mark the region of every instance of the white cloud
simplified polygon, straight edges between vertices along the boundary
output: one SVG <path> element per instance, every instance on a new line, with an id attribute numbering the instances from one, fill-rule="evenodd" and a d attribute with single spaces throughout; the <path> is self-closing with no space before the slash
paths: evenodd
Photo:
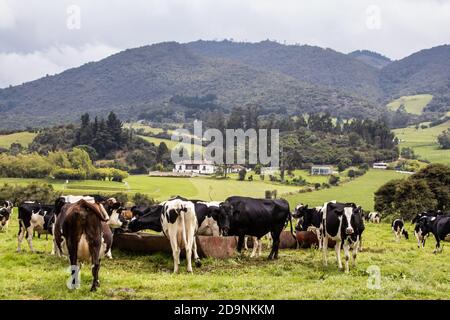
<path id="1" fill-rule="evenodd" d="M 62 46 L 54 46 L 44 51 L 37 51 L 30 53 L 0 53 L 0 88 L 12 85 L 17 85 L 27 81 L 34 80 L 49 74 L 54 74 L 59 73 L 69 68 L 76 67 L 81 65 L 86 62 L 99 60 L 120 50 L 101 44 L 87 44 L 79 48 L 75 48 L 66 45 Z"/>
<path id="2" fill-rule="evenodd" d="M 0 29 L 10 29 L 14 27 L 15 23 L 15 19 L 14 14 L 11 8 L 8 4 L 6 0 L 0 0 Z"/>

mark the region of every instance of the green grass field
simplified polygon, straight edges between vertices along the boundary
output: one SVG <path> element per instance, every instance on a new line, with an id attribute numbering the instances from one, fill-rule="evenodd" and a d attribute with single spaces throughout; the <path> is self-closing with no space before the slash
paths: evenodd
<path id="1" fill-rule="evenodd" d="M 20 143 L 23 147 L 27 147 L 33 140 L 36 135 L 35 133 L 25 132 L 18 132 L 20 133 L 16 133 L 7 135 L 0 135 L 0 147 L 5 148 L 10 148 L 11 144 L 14 143 Z"/>
<path id="2" fill-rule="evenodd" d="M 430 101 L 432 100 L 433 96 L 428 94 L 420 94 L 422 95 L 404 96 L 400 97 L 400 98 L 393 101 L 388 104 L 387 107 L 395 112 L 401 105 L 404 105 L 407 112 L 413 114 L 418 114 L 418 115 L 422 114 L 423 110 Z"/>
<path id="3" fill-rule="evenodd" d="M 449 252 L 445 244 L 443 254 L 433 255 L 434 241 L 430 239 L 424 249 L 418 249 L 415 240 L 402 239 L 400 243 L 394 242 L 389 224 L 367 224 L 364 236 L 364 251 L 358 254 L 356 266 L 347 275 L 337 269 L 334 250 L 329 249 L 329 264 L 326 268 L 322 263 L 322 253 L 314 249 L 280 250 L 279 261 L 266 261 L 269 251 L 265 243 L 262 257 L 249 259 L 249 252 L 243 256 L 221 260 L 210 258 L 204 259 L 202 267 L 194 269 L 194 274 L 186 274 L 185 260 L 181 260 L 180 274 L 172 274 L 173 264 L 170 254 L 137 255 L 113 250 L 114 260 L 102 260 L 100 275 L 101 288 L 95 293 L 89 292 L 91 280 L 90 265 L 84 265 L 81 274 L 81 289 L 71 291 L 66 288 L 69 264 L 67 258 L 58 258 L 50 255 L 52 240 L 34 238 L 33 243 L 39 253 L 31 254 L 25 241 L 22 254 L 16 253 L 17 214 L 13 214 L 8 232 L 0 233 L 0 299 L 187 299 L 300 299 L 450 299 L 450 281 L 448 275 Z M 379 267 L 380 275 L 380 288 L 375 288 L 369 285 L 375 283 L 368 270 Z M 412 226 L 408 224 L 407 228 L 412 233 Z"/>
<path id="4" fill-rule="evenodd" d="M 400 141 L 400 147 L 412 147 L 416 154 L 420 155 L 424 159 L 426 159 L 432 162 L 450 164 L 450 150 L 444 150 L 440 149 L 436 139 L 438 135 L 449 128 L 450 128 L 450 120 L 440 125 L 431 128 L 423 129 L 415 129 L 415 126 L 393 130 Z"/>
<path id="5" fill-rule="evenodd" d="M 67 184 L 63 180 L 41 179 L 28 179 L 0 178 L 0 183 L 25 185 L 35 181 L 47 182 L 53 185 L 56 190 L 61 191 L 65 194 L 83 195 L 89 193 L 109 193 L 124 192 L 129 194 L 140 193 L 147 194 L 153 198 L 162 201 L 176 195 L 181 195 L 192 199 L 215 200 L 219 201 L 233 195 L 238 195 L 263 198 L 266 190 L 277 190 L 278 197 L 285 197 L 293 207 L 300 202 L 316 206 L 330 200 L 351 201 L 359 204 L 368 210 L 373 210 L 373 193 L 383 184 L 392 179 L 406 177 L 393 171 L 377 170 L 370 170 L 367 174 L 337 187 L 305 193 L 297 193 L 302 187 L 285 185 L 271 182 L 266 178 L 263 182 L 256 176 L 253 181 L 238 181 L 235 174 L 229 179 L 225 180 L 206 177 L 184 178 L 152 177 L 144 175 L 133 175 L 126 179 L 124 183 L 105 181 L 95 181 L 91 180 L 81 181 L 71 181 Z M 319 181 L 328 177 L 308 176 L 302 170 L 301 174 L 306 180 Z"/>
<path id="6" fill-rule="evenodd" d="M 307 193 L 299 193 L 294 195 L 290 195 L 285 198 L 289 201 L 291 207 L 295 207 L 299 203 L 307 204 L 311 207 L 321 205 L 327 201 L 335 200 L 343 202 L 353 202 L 361 206 L 366 210 L 373 210 L 374 202 L 374 192 L 381 186 L 388 181 L 393 179 L 406 178 L 408 175 L 397 173 L 391 170 L 379 170 L 373 169 L 368 171 L 365 175 L 340 186 Z"/>

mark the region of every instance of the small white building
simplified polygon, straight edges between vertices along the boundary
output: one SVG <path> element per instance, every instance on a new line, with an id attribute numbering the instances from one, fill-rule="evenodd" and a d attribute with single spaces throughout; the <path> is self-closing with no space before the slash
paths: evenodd
<path id="1" fill-rule="evenodd" d="M 388 164 L 384 162 L 376 162 L 378 163 L 374 163 L 373 166 L 374 169 L 381 169 L 386 170 L 388 168 Z"/>
<path id="2" fill-rule="evenodd" d="M 280 168 L 278 167 L 262 167 L 261 170 L 261 174 L 265 175 L 269 175 L 272 174 L 272 175 L 280 172 Z"/>
<path id="3" fill-rule="evenodd" d="M 215 164 L 211 161 L 203 160 L 184 160 L 179 162 L 175 163 L 175 168 L 174 166 L 173 172 L 178 173 L 186 173 L 207 174 L 214 174 L 216 168 Z"/>
<path id="4" fill-rule="evenodd" d="M 244 170 L 249 171 L 248 169 L 243 166 L 238 164 L 235 164 L 231 166 L 226 169 L 227 171 L 227 173 L 239 173 L 242 169 L 246 169 Z"/>
<path id="5" fill-rule="evenodd" d="M 322 165 L 313 165 L 311 168 L 311 175 L 332 175 L 333 173 L 333 168 L 332 166 Z"/>

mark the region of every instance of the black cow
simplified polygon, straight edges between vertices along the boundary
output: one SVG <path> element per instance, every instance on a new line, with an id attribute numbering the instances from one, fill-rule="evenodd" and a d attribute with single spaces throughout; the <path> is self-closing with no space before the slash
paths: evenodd
<path id="1" fill-rule="evenodd" d="M 436 217 L 445 214 L 440 210 L 434 210 L 432 209 L 416 214 L 412 220 L 412 223 L 415 224 L 414 232 L 416 240 L 417 240 L 418 248 L 424 248 L 426 240 L 428 236 L 428 234 L 424 235 L 420 235 L 419 232 L 419 225 L 416 223 L 423 217 Z"/>
<path id="2" fill-rule="evenodd" d="M 296 228 L 297 231 L 312 231 L 316 235 L 318 243 L 319 249 L 323 248 L 322 247 L 322 232 L 321 228 L 322 218 L 322 213 L 321 209 L 315 208 L 308 208 L 308 205 L 298 205 L 294 212 L 293 217 L 299 219 L 299 224 Z"/>
<path id="3" fill-rule="evenodd" d="M 8 227 L 11 214 L 13 206 L 12 202 L 5 200 L 6 201 L 1 201 L 0 214 L 0 231 L 5 231 Z"/>
<path id="4" fill-rule="evenodd" d="M 224 236 L 239 236 L 237 251 L 241 253 L 246 235 L 257 237 L 259 239 L 270 232 L 272 237 L 272 249 L 269 255 L 268 259 L 277 259 L 280 240 L 280 235 L 287 223 L 290 221 L 292 234 L 292 216 L 289 209 L 289 203 L 283 199 L 272 200 L 262 199 L 257 199 L 246 197 L 234 196 L 226 199 L 220 206 L 220 210 L 214 213 L 214 219 L 218 222 L 219 228 Z"/>
<path id="5" fill-rule="evenodd" d="M 36 202 L 25 202 L 19 205 L 18 212 L 19 225 L 18 240 L 18 245 L 17 252 L 21 252 L 21 244 L 25 235 L 26 235 L 29 246 L 31 252 L 35 252 L 32 245 L 32 239 L 34 231 L 36 231 L 40 234 L 41 233 L 52 234 L 52 227 L 55 220 L 55 205 L 44 205 L 40 203 Z"/>
<path id="6" fill-rule="evenodd" d="M 142 230 L 148 229 L 153 230 L 157 232 L 161 232 L 162 230 L 161 219 L 161 215 L 163 211 L 164 207 L 163 205 L 153 205 L 141 211 L 142 208 L 138 209 L 136 206 L 131 209 L 135 216 L 131 220 L 126 227 L 126 229 L 132 232 L 136 232 Z"/>
<path id="7" fill-rule="evenodd" d="M 431 216 L 424 216 L 419 219 L 416 226 L 418 231 L 419 236 L 424 237 L 430 233 L 433 234 L 436 240 L 436 247 L 433 253 L 437 253 L 442 251 L 441 247 L 440 242 L 446 239 L 446 238 L 450 233 L 450 215 L 438 215 L 437 217 Z"/>
<path id="8" fill-rule="evenodd" d="M 340 256 L 341 244 L 344 250 L 345 258 L 345 272 L 349 272 L 348 262 L 350 257 L 349 254 L 349 250 L 353 249 L 353 265 L 355 265 L 358 250 L 361 246 L 361 237 L 364 230 L 365 229 L 363 220 L 361 207 L 356 206 L 354 203 L 345 203 L 329 202 L 324 204 L 323 210 L 323 219 L 322 223 L 323 235 L 323 244 L 324 262 L 327 266 L 327 258 L 328 240 L 331 239 L 336 241 L 335 250 L 339 269 L 342 269 L 342 264 Z"/>
<path id="9" fill-rule="evenodd" d="M 395 241 L 400 241 L 402 235 L 404 235 L 406 239 L 409 239 L 409 236 L 407 231 L 405 230 L 404 225 L 404 221 L 401 219 L 396 219 L 391 223 L 392 230 L 394 234 Z"/>

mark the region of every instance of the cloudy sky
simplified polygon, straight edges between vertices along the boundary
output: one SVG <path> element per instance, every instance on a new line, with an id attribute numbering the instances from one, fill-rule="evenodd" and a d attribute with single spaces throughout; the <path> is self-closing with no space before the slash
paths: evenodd
<path id="1" fill-rule="evenodd" d="M 393 59 L 400 59 L 418 50 L 443 44 L 450 43 L 450 0 L 234 0 L 15 0 L 0 0 L 0 88 L 32 80 L 92 61 L 98 60 L 124 49 L 165 41 L 187 42 L 200 39 L 211 40 L 231 39 L 254 42 L 269 39 L 290 44 L 299 43 L 331 48 L 346 53 L 360 48 L 379 52 Z"/>

